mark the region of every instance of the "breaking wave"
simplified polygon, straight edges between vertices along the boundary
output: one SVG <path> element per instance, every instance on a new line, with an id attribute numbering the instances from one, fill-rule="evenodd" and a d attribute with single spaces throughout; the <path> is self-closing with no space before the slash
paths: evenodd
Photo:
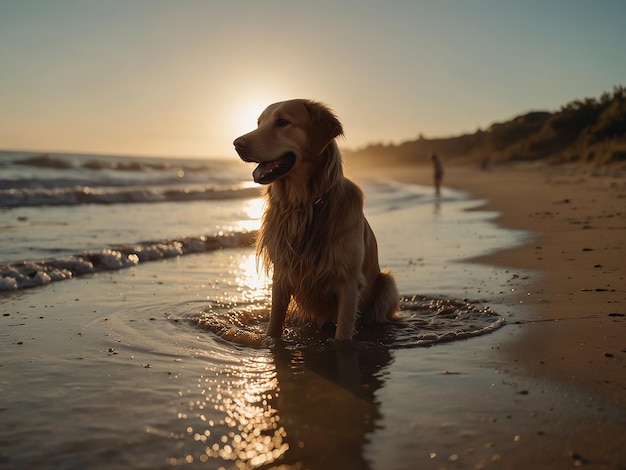
<path id="1" fill-rule="evenodd" d="M 165 160 L 161 159 L 47 154 L 30 156 L 0 152 L 0 166 L 3 176 L 0 182 L 0 206 L 5 208 L 91 204 L 109 204 L 210 200 L 254 197 L 259 195 L 259 187 L 250 183 L 244 183 L 237 161 Z"/>
<path id="2" fill-rule="evenodd" d="M 110 270 L 119 270 L 135 266 L 141 263 L 220 249 L 252 246 L 254 239 L 255 231 L 220 234 L 215 235 L 156 241 L 148 241 L 126 246 L 114 246 L 103 248 L 99 250 L 80 253 L 60 258 L 54 258 L 42 261 L 23 261 L 7 265 L 0 265 L 0 291 L 11 291 L 46 285 L 51 283 L 89 274 Z"/>

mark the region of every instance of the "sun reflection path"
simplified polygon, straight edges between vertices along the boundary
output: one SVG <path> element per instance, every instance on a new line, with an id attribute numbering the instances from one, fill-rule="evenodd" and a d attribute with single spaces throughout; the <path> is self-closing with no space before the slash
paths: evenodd
<path id="1" fill-rule="evenodd" d="M 176 438 L 181 439 L 192 439 L 202 446 L 193 453 L 189 452 L 183 457 L 169 459 L 170 465 L 188 464 L 197 461 L 205 463 L 211 459 L 224 462 L 233 462 L 238 469 L 251 469 L 274 462 L 288 451 L 287 435 L 277 410 L 272 404 L 278 398 L 279 390 L 275 364 L 271 356 L 262 355 L 258 357 L 246 357 L 238 364 L 227 367 L 206 367 L 208 376 L 199 376 L 198 387 L 201 398 L 196 399 L 189 397 L 187 410 L 178 413 L 178 419 L 187 420 L 186 433 Z"/>
<path id="2" fill-rule="evenodd" d="M 256 255 L 254 253 L 242 257 L 241 261 L 233 274 L 234 274 L 238 292 L 244 301 L 259 302 L 266 300 L 270 294 L 268 288 L 269 284 L 269 280 L 264 270 L 259 264 Z"/>
<path id="3" fill-rule="evenodd" d="M 237 229 L 241 230 L 253 231 L 259 229 L 261 225 L 261 220 L 265 206 L 265 198 L 255 198 L 247 201 L 243 204 L 242 209 L 244 216 L 238 223 Z"/>

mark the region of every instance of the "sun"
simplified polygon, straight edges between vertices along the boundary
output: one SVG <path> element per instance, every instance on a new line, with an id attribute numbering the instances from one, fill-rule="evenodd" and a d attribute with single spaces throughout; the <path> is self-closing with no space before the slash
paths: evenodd
<path id="1" fill-rule="evenodd" d="M 231 83 L 228 84 L 228 91 L 227 93 L 230 98 L 231 113 L 230 114 L 232 121 L 229 126 L 239 136 L 251 131 L 257 127 L 257 122 L 258 118 L 265 108 L 271 104 L 288 99 L 292 96 L 292 84 L 282 78 L 271 76 L 261 77 L 257 76 L 253 83 L 247 79 L 236 79 Z"/>
<path id="2" fill-rule="evenodd" d="M 233 120 L 232 127 L 236 135 L 242 135 L 253 130 L 257 127 L 258 118 L 264 109 L 273 102 L 271 98 L 253 97 L 247 99 L 241 99 L 236 103 L 234 105 Z"/>
<path id="3" fill-rule="evenodd" d="M 230 81 L 223 84 L 222 93 L 212 102 L 212 106 L 222 110 L 219 120 L 211 117 L 212 122 L 208 123 L 214 130 L 215 140 L 231 143 L 236 138 L 257 128 L 257 122 L 258 118 L 265 108 L 273 103 L 286 100 L 292 96 L 290 83 L 276 77 L 257 77 L 252 81 L 247 77 L 240 77 L 234 76 Z"/>
<path id="4" fill-rule="evenodd" d="M 245 124 L 247 128 L 256 127 L 258 119 L 263 110 L 270 104 L 267 100 L 256 100 L 258 101 L 246 103 L 243 107 L 241 111 L 241 118 L 242 124 Z"/>

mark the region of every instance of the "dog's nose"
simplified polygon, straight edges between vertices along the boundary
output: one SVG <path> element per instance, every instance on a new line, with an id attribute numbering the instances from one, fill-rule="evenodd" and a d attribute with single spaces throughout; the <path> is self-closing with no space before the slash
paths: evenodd
<path id="1" fill-rule="evenodd" d="M 241 137 L 236 138 L 233 143 L 234 146 L 237 150 L 242 149 L 246 146 L 245 138 Z"/>

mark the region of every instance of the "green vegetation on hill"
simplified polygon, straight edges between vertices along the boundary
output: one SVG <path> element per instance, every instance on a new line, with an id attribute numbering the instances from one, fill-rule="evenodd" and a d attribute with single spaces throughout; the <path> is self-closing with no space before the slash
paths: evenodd
<path id="1" fill-rule="evenodd" d="M 442 156 L 447 162 L 476 163 L 487 160 L 494 163 L 543 160 L 549 163 L 573 162 L 577 161 L 598 164 L 626 162 L 626 88 L 617 85 L 612 93 L 605 93 L 598 99 L 587 98 L 583 101 L 573 101 L 555 112 L 535 111 L 524 114 L 506 122 L 492 124 L 487 130 L 446 138 L 429 139 L 421 137 L 417 140 L 388 145 L 374 144 L 355 151 L 344 151 L 345 158 L 351 160 L 381 165 L 415 163 L 429 163 L 429 154 L 436 153 Z"/>

